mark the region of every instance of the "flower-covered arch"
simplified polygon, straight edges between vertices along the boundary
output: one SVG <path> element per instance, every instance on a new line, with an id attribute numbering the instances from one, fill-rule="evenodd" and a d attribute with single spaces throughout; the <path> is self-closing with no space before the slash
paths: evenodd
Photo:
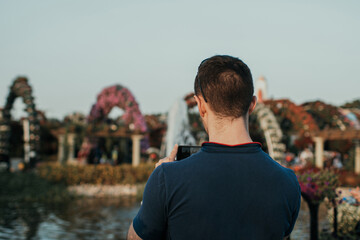
<path id="1" fill-rule="evenodd" d="M 325 103 L 321 101 L 315 101 L 313 102 L 308 102 L 301 105 L 308 113 L 310 113 L 315 120 L 319 126 L 321 130 L 325 128 L 335 128 L 343 130 L 347 129 L 351 124 L 350 120 L 342 113 L 338 107 L 328 104 Z"/>
<path id="2" fill-rule="evenodd" d="M 268 151 L 270 156 L 277 161 L 281 161 L 284 159 L 285 145 L 281 142 L 283 134 L 281 129 L 271 109 L 262 103 L 258 103 L 255 108 L 252 116 L 256 117 L 256 122 L 259 123 L 261 129 L 265 137 L 266 143 L 268 147 Z"/>
<path id="3" fill-rule="evenodd" d="M 39 137 L 40 127 L 39 122 L 37 116 L 37 112 L 36 108 L 32 94 L 32 89 L 28 82 L 27 78 L 23 77 L 18 77 L 13 83 L 10 87 L 10 91 L 0 118 L 0 155 L 2 159 L 9 161 L 10 148 L 9 141 L 11 134 L 10 124 L 11 118 L 11 110 L 15 101 L 17 97 L 21 97 L 25 105 L 26 105 L 25 110 L 28 114 L 28 118 L 29 124 L 28 123 L 29 135 L 29 149 L 24 150 L 29 152 L 30 164 L 35 163 L 37 155 L 39 149 L 40 135 Z"/>
<path id="4" fill-rule="evenodd" d="M 318 136 L 322 133 L 329 133 L 334 131 L 340 132 L 342 136 L 342 134 L 346 132 L 351 132 L 359 127 L 358 122 L 356 115 L 349 114 L 346 110 L 339 107 L 328 104 L 321 101 L 316 101 L 312 102 L 308 102 L 301 105 L 308 113 L 310 113 L 319 126 L 320 131 L 318 133 L 314 133 L 311 135 Z M 350 151 L 354 144 L 353 139 L 345 138 L 331 138 L 326 137 L 322 139 L 325 141 L 321 144 L 326 144 L 324 148 L 335 150 L 341 153 L 346 153 Z M 321 162 L 319 159 L 318 163 L 320 167 Z M 352 116 L 355 119 L 351 119 Z"/>
<path id="5" fill-rule="evenodd" d="M 131 125 L 130 129 L 134 131 L 138 131 L 143 133 L 147 131 L 147 128 L 145 120 L 133 95 L 128 89 L 120 85 L 115 85 L 110 87 L 103 89 L 97 97 L 97 102 L 93 105 L 88 118 L 90 122 L 103 120 L 110 112 L 114 107 L 118 107 L 124 111 L 122 118 L 126 125 Z"/>
<path id="6" fill-rule="evenodd" d="M 305 111 L 303 107 L 297 105 L 291 101 L 287 99 L 281 99 L 277 100 L 268 100 L 264 102 L 271 110 L 275 115 L 280 117 L 284 119 L 288 119 L 292 124 L 292 130 L 296 132 L 301 136 L 306 135 L 304 136 L 309 136 L 309 132 L 318 131 L 319 129 L 314 119 L 309 113 Z"/>
<path id="7" fill-rule="evenodd" d="M 297 137 L 294 144 L 297 148 L 301 149 L 306 147 L 313 142 L 311 137 L 311 133 L 319 130 L 318 126 L 311 114 L 310 114 L 301 106 L 297 105 L 291 101 L 287 99 L 281 99 L 277 100 L 268 100 L 264 102 L 271 110 L 277 118 L 280 124 L 282 129 L 286 135 L 285 135 L 289 140 L 291 135 L 296 135 Z"/>
<path id="8" fill-rule="evenodd" d="M 132 138 L 132 142 L 136 140 L 136 145 L 140 142 L 139 153 L 133 151 L 133 165 L 137 160 L 134 161 L 134 156 L 143 152 L 149 147 L 147 136 L 144 136 L 147 132 L 147 127 L 144 116 L 140 112 L 139 106 L 131 92 L 126 88 L 118 84 L 103 89 L 97 96 L 97 102 L 92 107 L 87 119 L 89 123 L 88 134 L 84 139 L 77 155 L 79 159 L 86 159 L 89 155 L 91 150 L 97 146 L 99 140 L 96 134 L 100 132 L 100 136 L 104 136 L 104 129 L 103 127 L 97 128 L 97 125 L 103 126 L 104 124 L 107 125 L 107 116 L 115 106 L 121 109 L 125 112 L 120 118 L 120 128 L 115 127 L 115 129 L 105 127 L 109 131 L 105 135 L 110 136 L 118 136 L 115 131 L 123 131 L 120 135 L 125 133 L 127 137 Z M 143 136 L 145 138 L 140 140 Z M 115 123 L 119 125 L 119 122 Z"/>

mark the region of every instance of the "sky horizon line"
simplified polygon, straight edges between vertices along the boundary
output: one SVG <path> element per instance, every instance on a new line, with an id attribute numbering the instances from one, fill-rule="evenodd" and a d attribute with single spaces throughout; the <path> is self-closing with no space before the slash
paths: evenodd
<path id="1" fill-rule="evenodd" d="M 262 75 L 267 78 L 269 85 L 269 95 L 275 98 L 287 98 L 297 103 L 319 99 L 327 103 L 338 106 L 359 98 L 360 82 L 357 77 L 360 59 L 360 31 L 355 30 L 360 26 L 360 1 L 349 0 L 344 4 L 338 1 L 326 0 L 311 1 L 263 0 L 245 1 L 225 0 L 221 2 L 211 0 L 185 1 L 169 1 L 163 0 L 126 2 L 122 1 L 68 0 L 59 1 L 27 0 L 11 1 L 0 1 L 0 30 L 3 36 L 0 40 L 0 107 L 4 106 L 9 87 L 18 74 L 27 76 L 34 91 L 35 103 L 50 117 L 60 118 L 77 110 L 87 114 L 96 100 L 96 95 L 105 87 L 118 83 L 130 89 L 144 113 L 156 113 L 168 111 L 174 101 L 192 90 L 197 68 L 204 59 L 218 54 L 238 57 L 248 65 L 255 80 Z"/>

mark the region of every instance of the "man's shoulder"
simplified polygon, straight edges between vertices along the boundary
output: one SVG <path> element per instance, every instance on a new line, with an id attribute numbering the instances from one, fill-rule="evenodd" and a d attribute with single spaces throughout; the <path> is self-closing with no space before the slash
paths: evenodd
<path id="1" fill-rule="evenodd" d="M 194 171 L 199 171 L 202 169 L 206 168 L 208 165 L 204 163 L 202 154 L 200 152 L 195 154 L 194 154 L 187 158 L 183 159 L 179 161 L 168 162 L 164 163 L 161 165 L 162 169 L 162 173 L 167 180 L 176 178 L 181 177 L 183 178 L 184 176 L 194 174 Z"/>
<path id="2" fill-rule="evenodd" d="M 176 171 L 182 168 L 187 168 L 192 165 L 194 165 L 196 164 L 195 160 L 199 159 L 199 153 L 198 153 L 191 155 L 191 156 L 184 159 L 178 161 L 168 162 L 162 164 L 163 166 L 164 171 Z"/>
<path id="3" fill-rule="evenodd" d="M 266 153 L 262 152 L 261 156 L 258 156 L 259 158 L 258 164 L 262 164 L 259 168 L 259 174 L 263 174 L 272 179 L 272 181 L 277 182 L 289 184 L 293 186 L 298 186 L 297 176 L 296 175 L 292 169 L 287 168 L 283 166 L 272 158 Z"/>
<path id="4" fill-rule="evenodd" d="M 296 175 L 293 170 L 285 167 L 280 164 L 274 160 L 273 159 L 274 163 L 274 169 L 276 169 L 276 171 L 279 177 L 285 178 L 292 181 L 297 182 L 297 178 Z"/>
<path id="5" fill-rule="evenodd" d="M 282 166 L 279 164 L 278 168 L 279 170 L 276 178 L 280 188 L 286 190 L 284 191 L 288 193 L 286 194 L 295 194 L 296 196 L 300 196 L 300 186 L 298 182 L 297 177 L 293 170 Z"/>

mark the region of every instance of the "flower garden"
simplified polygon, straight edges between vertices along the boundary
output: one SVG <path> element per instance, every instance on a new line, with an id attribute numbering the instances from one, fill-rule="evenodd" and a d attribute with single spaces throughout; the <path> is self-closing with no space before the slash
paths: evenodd
<path id="1" fill-rule="evenodd" d="M 331 233 L 321 233 L 321 239 L 358 239 L 360 235 L 360 215 L 357 214 L 360 212 L 360 198 L 355 199 L 353 196 L 358 196 L 360 192 L 358 188 L 347 192 L 347 194 L 343 194 L 341 186 L 345 186 L 348 185 L 340 180 L 341 173 L 333 169 L 326 169 L 322 170 L 315 168 L 308 168 L 296 172 L 301 189 L 302 197 L 308 206 L 310 213 L 310 239 L 319 239 L 318 213 L 320 204 L 325 203 L 328 209 L 329 222 L 332 224 Z M 358 181 L 360 181 L 360 177 L 358 177 Z"/>
<path id="2" fill-rule="evenodd" d="M 39 200 L 35 191 L 39 190 L 23 183 L 28 182 L 37 184 L 43 193 L 41 199 L 49 199 L 53 196 L 58 199 L 75 197 L 67 192 L 67 187 L 87 184 L 96 185 L 132 185 L 146 182 L 154 167 L 154 163 L 161 155 L 162 144 L 166 133 L 166 114 L 142 115 L 135 98 L 128 89 L 120 85 L 111 86 L 101 91 L 88 116 L 74 114 L 67 116 L 62 120 L 39 120 L 31 89 L 25 78 L 14 80 L 6 107 L 2 111 L 0 122 L 0 162 L 23 155 L 22 146 L 22 131 L 9 131 L 23 127 L 19 123 L 11 122 L 10 110 L 16 97 L 21 97 L 27 105 L 26 110 L 29 115 L 30 125 L 29 147 L 32 158 L 37 160 L 37 167 L 24 173 L 9 173 L 2 175 L 1 182 L 8 187 L 2 189 L 2 195 L 7 194 L 6 201 L 13 199 Z M 315 168 L 314 143 L 315 133 L 337 130 L 344 132 L 359 131 L 360 106 L 359 101 L 350 102 L 339 108 L 320 101 L 309 102 L 298 105 L 286 99 L 280 100 L 267 100 L 260 104 L 250 119 L 250 130 L 253 140 L 264 143 L 263 147 L 279 163 L 294 170 L 298 178 L 304 202 L 308 205 L 310 213 L 310 230 L 311 239 L 360 239 L 359 212 L 359 200 L 356 196 L 358 190 L 339 192 L 343 188 L 354 188 L 360 185 L 360 177 L 356 170 L 356 162 L 358 151 L 356 139 L 333 139 L 325 140 L 324 147 L 326 160 L 321 168 Z M 198 115 L 190 109 L 195 107 L 191 92 L 184 97 L 189 108 L 190 130 L 199 143 L 205 139 L 206 135 Z M 330 233 L 318 232 L 318 215 L 319 205 L 325 203 L 328 208 L 328 216 L 333 228 Z M 133 135 L 141 135 L 142 139 L 138 149 L 140 158 L 139 164 L 133 166 L 131 156 L 136 151 Z M 116 119 L 110 119 L 108 115 L 114 107 L 124 109 L 124 114 Z M 25 185 L 24 195 L 15 193 Z M 9 166 L 8 170 L 17 170 Z"/>

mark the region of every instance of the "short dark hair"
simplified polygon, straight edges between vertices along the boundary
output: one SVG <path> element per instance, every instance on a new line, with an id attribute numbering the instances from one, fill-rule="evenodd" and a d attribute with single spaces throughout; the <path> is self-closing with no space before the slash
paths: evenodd
<path id="1" fill-rule="evenodd" d="M 251 103 L 254 92 L 253 80 L 250 69 L 248 67 L 244 62 L 237 58 L 225 55 L 216 55 L 203 61 L 198 68 L 198 72 L 196 78 L 195 77 L 194 89 L 196 96 L 201 95 L 215 113 L 221 117 L 229 117 L 238 118 L 245 115 L 247 112 Z"/>

